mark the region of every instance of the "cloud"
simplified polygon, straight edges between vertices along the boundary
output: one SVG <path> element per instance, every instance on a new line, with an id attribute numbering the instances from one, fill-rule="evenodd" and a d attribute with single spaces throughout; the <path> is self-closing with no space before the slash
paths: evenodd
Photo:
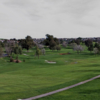
<path id="1" fill-rule="evenodd" d="M 0 9 L 0 33 L 2 33 L 0 36 L 2 37 L 11 38 L 9 37 L 23 38 L 27 35 L 31 35 L 33 37 L 45 37 L 45 34 L 52 34 L 57 37 L 78 37 L 79 35 L 82 36 L 99 36 L 98 33 L 100 32 L 99 28 L 100 24 L 100 15 L 99 11 L 100 7 L 100 1 L 98 0 L 1 0 Z"/>

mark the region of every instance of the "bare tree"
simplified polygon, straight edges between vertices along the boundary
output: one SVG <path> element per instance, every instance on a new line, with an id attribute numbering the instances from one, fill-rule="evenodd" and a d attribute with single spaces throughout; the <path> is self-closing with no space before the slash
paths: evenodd
<path id="1" fill-rule="evenodd" d="M 44 45 L 37 43 L 39 42 L 34 41 L 34 43 L 39 49 L 43 49 L 44 47 Z"/>
<path id="2" fill-rule="evenodd" d="M 44 45 L 40 44 L 38 44 L 38 48 L 41 49 L 45 48 L 44 47 Z"/>
<path id="3" fill-rule="evenodd" d="M 62 44 L 62 45 L 65 49 L 67 47 L 67 43 L 64 41 Z"/>
<path id="4" fill-rule="evenodd" d="M 93 50 L 93 51 L 95 55 L 99 53 L 98 47 L 97 49 L 96 46 Z"/>
<path id="5" fill-rule="evenodd" d="M 42 54 L 45 55 L 45 49 L 43 49 L 45 48 L 41 49 Z"/>
<path id="6" fill-rule="evenodd" d="M 10 56 L 11 55 L 13 51 L 15 46 L 15 42 L 13 41 L 7 41 L 9 42 L 5 43 L 5 49 L 6 53 Z"/>
<path id="7" fill-rule="evenodd" d="M 10 47 L 6 46 L 5 45 L 5 50 L 8 55 L 10 56 L 11 52 L 12 51 Z"/>
<path id="8" fill-rule="evenodd" d="M 78 55 L 80 51 L 81 53 L 84 49 L 85 48 L 81 45 L 77 45 L 72 48 L 74 49 L 72 50 L 77 51 Z"/>

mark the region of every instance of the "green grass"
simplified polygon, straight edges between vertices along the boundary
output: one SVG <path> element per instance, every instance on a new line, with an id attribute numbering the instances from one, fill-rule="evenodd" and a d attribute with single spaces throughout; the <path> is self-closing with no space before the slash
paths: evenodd
<path id="1" fill-rule="evenodd" d="M 0 100 L 16 100 L 19 98 L 27 98 L 31 97 L 45 93 L 68 86 L 72 85 L 79 82 L 93 77 L 100 74 L 100 55 L 96 56 L 92 54 L 91 54 L 86 50 L 82 53 L 78 55 L 75 51 L 74 53 L 71 49 L 66 49 L 62 48 L 62 50 L 57 52 L 58 51 L 50 51 L 47 47 L 46 51 L 46 55 L 45 56 L 41 55 L 39 59 L 36 56 L 36 58 L 33 56 L 35 51 L 34 47 L 30 52 L 26 52 L 26 50 L 23 50 L 23 54 L 27 54 L 29 56 L 21 55 L 20 54 L 19 59 L 23 61 L 25 58 L 25 62 L 19 63 L 10 63 L 8 58 L 4 58 L 0 59 Z M 76 99 L 72 99 L 71 97 L 75 98 L 74 90 L 71 89 L 69 95 L 65 95 L 67 91 L 63 92 L 61 92 L 62 96 L 61 96 L 63 100 L 66 100 L 65 97 L 69 99 L 67 100 L 76 100 L 78 96 L 78 93 L 76 93 Z M 41 98 L 41 100 L 61 100 L 60 95 L 59 93 L 52 96 L 44 98 Z M 44 61 L 47 60 L 55 61 L 58 63 L 54 64 L 49 64 Z M 68 55 L 61 55 L 58 53 L 66 53 L 69 52 L 72 54 Z M 85 84 L 81 86 L 84 86 L 85 88 Z M 96 79 L 95 81 L 93 81 L 95 84 Z M 92 99 L 87 99 L 87 100 L 91 100 Z M 99 85 L 98 88 L 99 89 L 100 89 Z M 76 86 L 77 92 L 78 90 Z M 97 99 L 95 98 L 97 100 L 99 99 L 97 97 Z M 78 100 L 82 100 L 84 99 L 80 99 Z M 88 87 L 88 82 L 87 85 Z M 95 87 L 94 90 L 95 92 Z M 87 97 L 88 98 L 88 94 Z"/>
<path id="2" fill-rule="evenodd" d="M 49 96 L 38 99 L 36 100 L 95 100 L 93 99 L 98 100 L 100 100 L 100 78 L 98 79 L 97 79 L 87 83 L 73 88 L 59 93 Z"/>

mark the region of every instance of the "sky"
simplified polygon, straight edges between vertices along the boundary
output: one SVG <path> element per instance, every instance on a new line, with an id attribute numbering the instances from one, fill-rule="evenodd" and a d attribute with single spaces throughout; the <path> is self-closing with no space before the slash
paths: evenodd
<path id="1" fill-rule="evenodd" d="M 0 0 L 0 38 L 24 38 L 28 35 L 32 37 L 33 38 L 45 38 L 45 35 L 48 34 L 55 36 L 53 37 L 62 38 L 68 38 L 87 37 L 100 37 L 100 0 Z"/>

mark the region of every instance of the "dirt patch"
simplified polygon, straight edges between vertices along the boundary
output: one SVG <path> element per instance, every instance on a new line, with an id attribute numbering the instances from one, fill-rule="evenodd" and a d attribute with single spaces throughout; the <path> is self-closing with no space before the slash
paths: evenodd
<path id="1" fill-rule="evenodd" d="M 19 63 L 23 61 L 20 60 L 15 60 L 12 62 Z"/>
<path id="2" fill-rule="evenodd" d="M 60 55 L 68 55 L 72 53 L 70 53 L 60 53 Z"/>

